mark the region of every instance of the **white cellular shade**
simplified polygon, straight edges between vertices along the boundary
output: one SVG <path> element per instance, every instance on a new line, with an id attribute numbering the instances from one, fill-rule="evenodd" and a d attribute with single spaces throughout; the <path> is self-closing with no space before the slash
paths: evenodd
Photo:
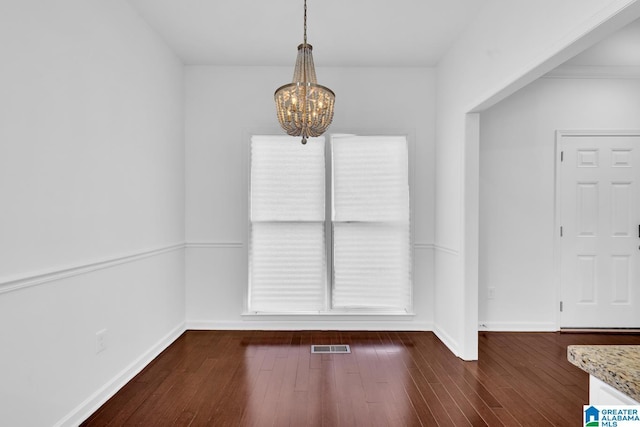
<path id="1" fill-rule="evenodd" d="M 326 279 L 326 265 L 325 258 L 324 223 L 302 222 L 254 222 L 251 227 L 250 280 L 249 310 L 259 312 L 292 312 L 319 311 L 325 309 Z"/>
<path id="2" fill-rule="evenodd" d="M 332 169 L 333 211 L 332 220 L 337 221 L 394 221 L 409 222 L 408 154 L 406 138 L 402 136 L 385 137 L 342 136 L 332 138 Z"/>
<path id="3" fill-rule="evenodd" d="M 248 307 L 251 312 L 316 312 L 326 309 L 327 275 L 325 239 L 325 173 L 324 138 L 310 138 L 306 145 L 302 145 L 299 138 L 284 136 L 253 136 L 251 143 L 251 193 L 250 282 Z"/>
<path id="4" fill-rule="evenodd" d="M 347 136 L 332 139 L 333 251 L 333 276 L 332 307 L 337 308 L 372 308 L 411 311 L 411 282 L 410 218 L 408 172 L 408 153 L 406 137 L 372 137 Z"/>
<path id="5" fill-rule="evenodd" d="M 332 305 L 336 308 L 380 308 L 400 310 L 409 310 L 411 306 L 411 277 L 409 224 L 372 222 L 371 223 L 333 223 L 334 253 L 334 285 L 332 295 Z"/>
<path id="6" fill-rule="evenodd" d="M 251 143 L 251 205 L 250 218 L 251 222 L 262 221 L 325 221 L 325 178 L 324 137 L 310 138 L 305 146 L 300 143 L 300 138 L 285 136 L 253 136 Z"/>
<path id="7" fill-rule="evenodd" d="M 305 145 L 300 144 L 299 138 L 284 136 L 253 136 L 251 143 L 250 280 L 248 306 L 250 312 L 290 313 L 338 311 L 351 309 L 403 311 L 411 311 L 411 273 L 410 222 L 407 143 L 405 137 L 360 137 L 343 135 L 332 139 L 331 153 L 332 171 L 331 197 L 333 202 L 331 224 L 325 221 L 325 163 L 323 138 L 313 138 Z M 329 301 L 325 237 L 331 231 L 333 239 L 331 297 Z"/>

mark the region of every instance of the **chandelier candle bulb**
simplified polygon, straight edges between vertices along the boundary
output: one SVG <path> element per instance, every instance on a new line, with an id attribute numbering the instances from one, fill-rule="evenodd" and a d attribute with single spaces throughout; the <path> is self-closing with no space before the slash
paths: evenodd
<path id="1" fill-rule="evenodd" d="M 307 43 L 306 25 L 307 15 L 307 6 L 305 0 L 304 7 L 304 42 L 298 46 L 298 53 L 292 83 L 284 85 L 276 90 L 274 95 L 278 119 L 282 128 L 291 136 L 302 136 L 302 144 L 306 144 L 307 138 L 321 136 L 332 122 L 334 111 L 335 93 L 328 88 L 318 84 L 316 76 L 312 54 L 312 46 Z"/>

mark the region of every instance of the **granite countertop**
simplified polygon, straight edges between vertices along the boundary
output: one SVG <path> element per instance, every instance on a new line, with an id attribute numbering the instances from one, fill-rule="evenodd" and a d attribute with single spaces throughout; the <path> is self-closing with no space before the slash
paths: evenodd
<path id="1" fill-rule="evenodd" d="M 567 351 L 568 359 L 571 363 L 637 401 L 640 401 L 640 345 L 569 345 Z"/>

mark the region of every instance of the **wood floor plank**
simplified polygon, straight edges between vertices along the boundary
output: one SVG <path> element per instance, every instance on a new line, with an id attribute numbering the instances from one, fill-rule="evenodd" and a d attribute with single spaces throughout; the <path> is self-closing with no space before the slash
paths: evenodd
<path id="1" fill-rule="evenodd" d="M 523 361 L 525 352 L 534 353 L 533 348 L 538 347 L 541 339 L 548 340 L 551 335 L 563 335 L 561 334 L 502 334 L 498 339 L 507 340 L 512 346 L 509 351 L 508 356 L 518 358 L 518 363 L 512 363 L 511 369 L 518 374 L 516 382 L 512 380 L 512 387 L 518 387 L 522 396 L 537 404 L 540 412 L 544 417 L 555 425 L 569 425 L 573 414 L 566 408 L 576 408 L 574 415 L 583 403 L 587 403 L 587 388 L 582 389 L 573 384 L 568 384 L 573 381 L 572 376 L 566 376 L 559 381 L 549 375 L 550 371 L 557 372 L 561 369 L 568 372 L 572 369 L 570 364 L 566 363 L 566 343 L 561 345 L 561 351 L 549 351 Z M 587 376 L 580 371 L 580 378 L 586 382 Z M 495 352 L 495 349 L 488 348 L 486 352 Z M 504 357 L 505 364 L 508 360 L 505 355 L 496 357 Z M 522 351 L 524 341 L 526 350 Z"/>
<path id="2" fill-rule="evenodd" d="M 421 404 L 420 399 L 409 394 L 416 408 L 420 408 L 419 412 L 421 421 L 426 422 L 431 419 L 435 419 L 438 425 L 451 425 L 456 426 L 469 425 L 469 423 L 457 406 L 449 394 L 440 383 L 432 379 L 430 383 L 424 375 L 425 371 L 432 372 L 431 368 L 425 363 L 417 362 L 422 359 L 415 353 L 418 352 L 412 341 L 408 353 L 411 364 L 407 365 L 407 372 L 416 388 L 416 390 L 424 403 Z M 422 404 L 427 407 L 422 409 Z M 410 385 L 408 389 L 413 389 Z"/>
<path id="3" fill-rule="evenodd" d="M 356 354 L 346 354 L 341 357 L 335 359 L 334 364 L 334 369 L 336 385 L 336 396 L 338 416 L 338 425 L 356 425 L 355 413 L 352 409 L 352 403 L 351 388 L 353 383 L 359 384 L 360 380 L 360 376 L 358 371 L 349 370 L 356 359 Z"/>
<path id="4" fill-rule="evenodd" d="M 537 410 L 537 406 L 532 405 L 513 388 L 503 388 L 495 390 L 495 394 L 502 404 L 504 408 L 506 408 L 514 419 L 523 427 L 535 427 L 552 426 L 553 424 L 548 420 Z M 563 424 L 568 426 L 572 424 Z"/>
<path id="5" fill-rule="evenodd" d="M 306 425 L 311 426 L 323 426 L 322 413 L 323 407 L 322 409 L 323 400 L 320 394 L 322 387 L 321 369 L 310 369 L 309 374 L 309 391 L 305 392 L 307 408 Z"/>
<path id="6" fill-rule="evenodd" d="M 500 408 L 502 407 L 493 394 L 489 390 L 490 385 L 485 385 L 485 382 L 478 379 L 472 372 L 479 370 L 477 363 L 470 363 L 465 366 L 465 371 L 460 377 L 467 385 L 475 393 L 485 402 L 488 407 L 493 408 Z"/>
<path id="7" fill-rule="evenodd" d="M 403 353 L 396 349 L 389 343 L 385 334 L 381 334 L 381 342 L 375 346 L 378 360 L 376 369 L 382 370 L 384 381 L 378 382 L 379 391 L 382 396 L 381 398 L 389 417 L 389 425 L 421 425 L 417 412 L 404 392 L 404 377 L 407 373 L 403 361 Z"/>
<path id="8" fill-rule="evenodd" d="M 438 394 L 441 400 L 446 401 L 445 405 L 450 413 L 454 413 L 461 412 L 471 425 L 476 426 L 482 426 L 486 424 L 480 415 L 454 383 L 453 376 L 462 374 L 461 366 L 462 367 L 460 359 L 452 359 L 448 357 L 448 350 L 445 350 L 439 346 L 430 346 L 427 353 L 426 347 L 420 354 L 425 363 L 429 363 L 439 381 L 432 386 L 437 386 Z M 462 425 L 465 421 L 457 414 L 456 425 Z M 418 348 L 424 348 L 424 343 L 418 343 Z M 430 360 L 426 360 L 430 356 Z"/>
<path id="9" fill-rule="evenodd" d="M 502 408 L 492 408 L 495 415 L 499 418 L 501 423 L 506 427 L 516 427 L 521 425 L 506 408 L 500 407 Z"/>
<path id="10" fill-rule="evenodd" d="M 456 375 L 451 377 L 453 382 L 458 387 L 460 398 L 466 399 L 469 405 L 480 417 L 486 425 L 498 426 L 502 426 L 502 423 L 492 410 L 493 409 L 483 398 L 479 392 L 484 392 L 486 398 L 492 401 L 493 405 L 497 405 L 501 406 L 497 401 L 494 396 L 483 390 L 476 384 L 477 388 L 472 387 L 463 376 Z M 481 424 L 478 419 L 479 426 Z"/>
<path id="11" fill-rule="evenodd" d="M 333 427 L 372 426 L 571 426 L 579 424 L 583 406 L 588 400 L 588 375 L 566 360 L 566 347 L 571 344 L 640 344 L 640 334 L 495 333 L 483 332 L 479 334 L 479 361 L 465 362 L 454 356 L 432 332 L 268 331 L 187 331 L 82 424 L 82 426 L 116 426 L 139 425 L 168 426 L 329 426 Z M 310 344 L 350 344 L 352 354 L 310 354 Z"/>
<path id="12" fill-rule="evenodd" d="M 543 371 L 544 367 L 536 367 L 535 371 L 529 367 L 529 362 L 524 362 L 519 360 L 509 367 L 512 374 L 509 378 L 510 388 L 514 390 L 518 390 L 519 396 L 511 396 L 514 401 L 519 398 L 532 403 L 538 407 L 537 412 L 541 414 L 548 422 L 552 422 L 556 425 L 565 425 L 571 422 L 563 418 L 566 406 L 572 404 L 567 400 L 566 391 L 563 387 L 554 385 L 550 386 L 544 382 L 548 383 L 547 374 Z M 549 406 L 547 399 L 549 390 L 554 390 L 555 399 Z M 580 406 L 582 401 L 575 401 L 573 405 Z M 509 359 L 505 359 L 503 363 L 507 363 Z"/>
<path id="13" fill-rule="evenodd" d="M 404 385 L 404 389 L 407 396 L 415 410 L 421 422 L 425 425 L 455 426 L 449 415 L 429 385 L 424 381 L 425 386 L 421 388 L 420 373 L 414 367 L 414 374 L 408 373 L 408 379 Z"/>
<path id="14" fill-rule="evenodd" d="M 282 383 L 279 397 L 274 404 L 276 415 L 274 425 L 296 425 L 291 418 L 296 418 L 298 425 L 302 422 L 302 416 L 296 415 L 296 407 L 294 406 L 296 374 L 300 350 L 300 338 L 298 335 L 297 339 L 292 339 L 289 345 L 282 346 L 286 352 L 281 350 L 281 354 L 286 353 L 284 372 L 282 374 Z"/>
<path id="15" fill-rule="evenodd" d="M 312 355 L 312 359 L 315 358 L 321 359 L 320 366 L 321 390 L 319 394 L 322 402 L 322 425 L 333 426 L 338 426 L 338 403 L 335 397 L 337 393 L 335 377 L 335 371 L 331 354 L 322 354 L 320 355 Z"/>

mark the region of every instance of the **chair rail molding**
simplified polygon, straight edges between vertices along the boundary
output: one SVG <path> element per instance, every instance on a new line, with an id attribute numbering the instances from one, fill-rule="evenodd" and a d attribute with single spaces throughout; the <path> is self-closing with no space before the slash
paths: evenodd
<path id="1" fill-rule="evenodd" d="M 455 256 L 459 256 L 460 255 L 460 251 L 456 249 L 450 248 L 442 245 L 436 244 L 432 245 L 436 251 L 445 253 L 451 255 Z"/>
<path id="2" fill-rule="evenodd" d="M 245 244 L 241 242 L 216 242 L 210 241 L 208 242 L 204 241 L 202 242 L 186 242 L 185 245 L 186 248 L 199 248 L 222 249 L 239 249 L 244 248 Z"/>
<path id="3" fill-rule="evenodd" d="M 93 260 L 88 262 L 75 264 L 15 277 L 0 279 L 0 294 L 6 293 L 63 279 L 88 273 L 98 270 L 109 268 L 175 251 L 185 249 L 185 243 L 181 242 L 133 252 L 123 255 Z"/>
<path id="4" fill-rule="evenodd" d="M 419 250 L 435 250 L 436 246 L 432 243 L 416 242 L 413 245 L 414 249 Z"/>

